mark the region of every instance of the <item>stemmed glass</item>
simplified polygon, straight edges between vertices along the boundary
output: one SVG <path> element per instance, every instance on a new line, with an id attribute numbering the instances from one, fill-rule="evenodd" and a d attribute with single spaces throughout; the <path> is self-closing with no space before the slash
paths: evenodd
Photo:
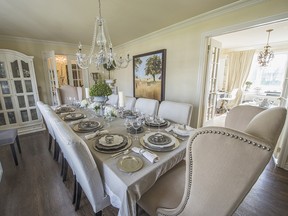
<path id="1" fill-rule="evenodd" d="M 132 123 L 131 119 L 127 118 L 126 118 L 124 122 L 124 126 L 125 126 L 127 130 L 129 135 L 130 135 L 130 131 L 131 133 L 130 129 L 132 128 Z"/>
<path id="2" fill-rule="evenodd" d="M 135 135 L 136 133 L 135 137 L 135 140 L 138 140 L 138 136 L 137 131 L 142 125 L 142 119 L 141 118 L 137 118 L 135 119 L 134 119 L 132 123 L 132 126 L 135 130 Z"/>
<path id="3" fill-rule="evenodd" d="M 155 119 L 158 125 L 158 133 L 160 130 L 160 126 L 162 122 L 163 124 L 164 119 L 160 116 L 159 115 L 155 117 L 157 118 Z"/>
<path id="4" fill-rule="evenodd" d="M 148 126 L 148 131 L 151 131 L 151 123 L 152 123 L 154 119 L 153 116 L 147 114 L 145 117 L 145 121 L 147 122 Z"/>

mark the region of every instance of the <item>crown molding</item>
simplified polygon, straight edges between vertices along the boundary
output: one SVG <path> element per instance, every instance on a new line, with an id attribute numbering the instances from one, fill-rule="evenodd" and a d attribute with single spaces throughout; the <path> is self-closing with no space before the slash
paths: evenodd
<path id="1" fill-rule="evenodd" d="M 145 35 L 134 40 L 132 40 L 126 43 L 117 46 L 114 48 L 120 48 L 131 45 L 140 41 L 147 39 L 152 39 L 158 37 L 157 35 L 162 34 L 168 33 L 176 30 L 190 26 L 197 23 L 212 19 L 215 17 L 228 13 L 238 10 L 242 8 L 249 7 L 249 6 L 258 4 L 267 0 L 241 0 L 230 4 L 216 9 L 199 15 L 177 23 L 161 29 Z"/>

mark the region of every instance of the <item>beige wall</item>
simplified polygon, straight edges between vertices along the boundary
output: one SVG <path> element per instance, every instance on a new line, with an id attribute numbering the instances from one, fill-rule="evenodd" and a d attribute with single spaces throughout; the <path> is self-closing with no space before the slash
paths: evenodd
<path id="1" fill-rule="evenodd" d="M 202 38 L 210 33 L 217 32 L 221 32 L 222 29 L 244 24 L 247 26 L 257 23 L 266 22 L 268 20 L 276 19 L 280 16 L 284 16 L 288 17 L 288 7 L 287 0 L 267 0 L 254 5 L 234 11 L 227 12 L 220 15 L 199 21 L 192 20 L 154 33 L 126 44 L 117 48 L 117 52 L 124 53 L 130 52 L 131 56 L 161 49 L 167 49 L 166 70 L 166 100 L 170 100 L 190 103 L 194 106 L 192 118 L 192 126 L 197 126 L 198 114 L 203 85 L 203 63 L 205 47 Z M 44 51 L 55 50 L 55 54 L 71 54 L 76 53 L 77 45 L 58 44 L 11 40 L 0 38 L 0 48 L 16 50 L 35 57 L 34 61 L 38 85 L 41 89 L 40 99 L 47 101 L 46 83 L 44 77 L 41 52 Z M 119 89 L 127 95 L 133 96 L 133 74 L 132 63 L 128 68 L 114 72 L 114 78 L 116 78 Z"/>

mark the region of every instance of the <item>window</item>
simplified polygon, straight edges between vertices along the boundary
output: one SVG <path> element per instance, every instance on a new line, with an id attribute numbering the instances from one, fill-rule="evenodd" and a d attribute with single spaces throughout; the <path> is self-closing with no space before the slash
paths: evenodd
<path id="1" fill-rule="evenodd" d="M 288 53 L 274 53 L 274 58 L 267 67 L 261 67 L 258 65 L 257 58 L 257 54 L 254 55 L 253 61 L 250 72 L 248 76 L 247 81 L 251 81 L 252 83 L 252 89 L 255 89 L 260 91 L 261 92 L 277 92 L 281 93 L 284 79 L 285 77 L 286 72 L 288 63 Z"/>

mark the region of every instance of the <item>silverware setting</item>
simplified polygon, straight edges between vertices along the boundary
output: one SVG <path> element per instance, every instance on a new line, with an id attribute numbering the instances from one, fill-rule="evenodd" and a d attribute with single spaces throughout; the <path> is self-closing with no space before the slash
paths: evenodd
<path id="1" fill-rule="evenodd" d="M 115 158 L 121 155 L 126 155 L 130 153 L 131 149 L 126 149 L 126 150 L 116 153 L 112 155 L 111 154 L 111 158 Z"/>

